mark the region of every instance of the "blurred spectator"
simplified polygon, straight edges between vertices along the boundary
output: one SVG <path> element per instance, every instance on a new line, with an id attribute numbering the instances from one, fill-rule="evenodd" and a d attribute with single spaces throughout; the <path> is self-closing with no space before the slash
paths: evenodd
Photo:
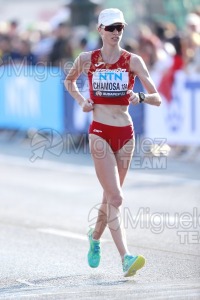
<path id="1" fill-rule="evenodd" d="M 31 45 L 30 41 L 26 40 L 21 40 L 20 43 L 19 54 L 21 62 L 26 65 L 36 65 L 37 61 L 36 56 L 32 53 L 31 49 Z"/>
<path id="2" fill-rule="evenodd" d="M 6 62 L 9 55 L 11 51 L 11 42 L 9 36 L 4 34 L 5 35 L 1 34 L 3 35 L 0 35 L 0 56 L 4 63 Z"/>
<path id="3" fill-rule="evenodd" d="M 200 18 L 198 14 L 194 13 L 189 13 L 186 19 L 186 27 L 183 35 L 182 42 L 183 50 L 184 62 L 187 70 L 191 72 L 195 71 L 200 72 Z"/>
<path id="4" fill-rule="evenodd" d="M 87 48 L 88 41 L 86 37 L 84 37 L 80 39 L 78 46 L 73 49 L 73 59 L 75 59 L 81 52 L 88 51 L 88 46 Z"/>
<path id="5" fill-rule="evenodd" d="M 56 38 L 51 51 L 50 52 L 49 57 L 49 61 L 50 65 L 55 66 L 64 66 L 67 60 L 68 61 L 72 60 L 73 56 L 73 53 L 70 41 L 72 34 L 71 27 L 66 23 L 60 23 L 55 32 L 56 36 Z"/>
<path id="6" fill-rule="evenodd" d="M 132 38 L 128 38 L 130 39 L 126 39 L 124 43 L 124 48 L 125 50 L 135 54 L 138 54 L 139 56 L 139 45 L 138 41 Z"/>
<path id="7" fill-rule="evenodd" d="M 142 26 L 139 33 L 138 40 L 138 46 L 139 44 L 138 51 L 139 55 L 142 57 L 147 66 L 150 71 L 154 81 L 157 86 L 158 86 L 163 75 L 166 71 L 172 64 L 172 58 L 170 53 L 166 50 L 164 41 L 157 35 L 148 27 L 146 26 Z"/>
<path id="8" fill-rule="evenodd" d="M 33 52 L 37 58 L 37 63 L 40 64 L 47 65 L 49 60 L 49 55 L 52 49 L 55 39 L 50 30 L 50 28 L 48 29 L 41 28 L 40 32 L 39 30 L 38 33 L 38 39 L 33 46 Z"/>
<path id="9" fill-rule="evenodd" d="M 151 70 L 156 62 L 158 58 L 157 53 L 158 48 L 152 37 L 153 37 L 153 35 L 149 36 L 145 36 L 141 35 L 139 38 L 139 50 L 138 48 L 139 54 L 143 59 L 148 68 L 149 69 Z"/>
<path id="10" fill-rule="evenodd" d="M 8 35 L 10 38 L 14 38 L 18 36 L 18 28 L 19 24 L 17 20 L 12 20 L 9 22 L 8 31 Z"/>
<path id="11" fill-rule="evenodd" d="M 4 34 L 5 35 L 0 36 L 0 56 L 3 62 L 3 64 L 7 65 L 9 64 L 18 63 L 21 59 L 20 53 L 19 52 L 17 48 L 14 49 L 12 46 L 12 40 L 8 35 Z M 17 39 L 17 42 L 19 42 L 19 39 Z"/>
<path id="12" fill-rule="evenodd" d="M 35 65 L 37 61 L 35 56 L 31 51 L 31 46 L 29 41 L 17 39 L 16 38 L 12 40 L 8 35 L 2 35 L 4 36 L 0 36 L 0 55 L 2 59 L 4 64 L 22 63 L 28 65 Z"/>
<path id="13" fill-rule="evenodd" d="M 49 21 L 49 23 L 44 24 L 34 29 L 35 24 L 31 30 L 27 28 L 22 28 L 17 20 L 12 20 L 0 27 L 0 56 L 5 63 L 22 61 L 26 56 L 26 63 L 34 65 L 37 63 L 63 67 L 67 61 L 72 61 L 77 54 L 83 51 L 93 50 L 102 46 L 101 40 L 96 28 L 96 18 L 94 13 L 90 23 L 84 29 L 79 26 L 71 27 L 69 22 L 71 21 L 70 1 L 65 0 L 63 4 Z M 174 24 L 167 22 L 161 22 L 156 24 L 152 32 L 151 26 L 143 24 L 138 37 L 132 35 L 124 41 L 124 45 L 127 50 L 135 53 L 141 55 L 150 71 L 158 74 L 159 82 L 162 77 L 161 88 L 167 100 L 171 98 L 169 86 L 173 83 L 174 72 L 184 67 L 188 71 L 200 71 L 200 9 L 198 8 L 189 14 L 186 19 L 186 26 L 183 32 L 178 32 Z M 1 27 L 3 29 L 1 34 Z"/>
<path id="14" fill-rule="evenodd" d="M 172 100 L 172 88 L 175 76 L 175 72 L 183 68 L 184 65 L 182 51 L 181 38 L 179 34 L 175 25 L 171 23 L 167 22 L 166 23 L 160 24 L 157 25 L 157 33 L 161 40 L 163 44 L 163 46 L 165 50 L 171 58 L 171 62 L 163 73 L 159 84 L 158 87 L 159 92 L 161 92 L 165 97 L 165 98 L 168 102 Z"/>

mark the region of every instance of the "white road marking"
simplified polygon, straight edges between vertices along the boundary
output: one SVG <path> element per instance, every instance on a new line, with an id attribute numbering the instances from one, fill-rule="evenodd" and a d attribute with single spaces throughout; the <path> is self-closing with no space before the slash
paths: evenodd
<path id="1" fill-rule="evenodd" d="M 17 279 L 16 281 L 23 284 L 30 286 L 36 286 L 36 285 L 26 280 L 22 279 Z M 37 286 L 38 286 L 38 285 L 37 284 Z"/>
<path id="2" fill-rule="evenodd" d="M 40 232 L 54 235 L 66 237 L 74 239 L 83 240 L 87 240 L 87 237 L 86 236 L 81 234 L 75 233 L 69 231 L 57 229 L 51 228 L 38 228 L 37 231 Z"/>
<path id="3" fill-rule="evenodd" d="M 76 233 L 64 230 L 57 229 L 53 228 L 38 228 L 37 231 L 39 232 L 55 235 L 64 237 L 68 237 L 69 238 L 81 240 L 88 241 L 88 239 L 86 235 Z M 101 237 L 101 242 L 105 242 L 109 240 L 103 239 Z"/>

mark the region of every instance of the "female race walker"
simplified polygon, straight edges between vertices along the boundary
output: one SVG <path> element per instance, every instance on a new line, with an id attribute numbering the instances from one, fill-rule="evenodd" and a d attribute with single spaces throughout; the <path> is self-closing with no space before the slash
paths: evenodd
<path id="1" fill-rule="evenodd" d="M 146 66 L 141 57 L 126 51 L 120 47 L 120 43 L 123 31 L 126 23 L 123 14 L 120 10 L 113 8 L 102 10 L 98 19 L 98 31 L 102 39 L 103 44 L 102 48 L 94 51 L 81 53 L 75 61 L 65 80 L 65 87 L 82 108 L 83 112 L 88 112 L 93 111 L 93 120 L 89 129 L 89 139 L 90 149 L 98 179 L 103 189 L 103 197 L 101 206 L 98 212 L 98 218 L 94 229 L 90 229 L 88 233 L 90 248 L 88 254 L 88 262 L 90 267 L 95 268 L 99 265 L 101 256 L 100 243 L 100 239 L 107 225 L 121 257 L 124 276 L 128 277 L 134 275 L 136 271 L 143 267 L 145 263 L 145 258 L 139 255 L 137 256 L 130 255 L 127 247 L 125 235 L 120 216 L 120 212 L 123 200 L 122 186 L 130 164 L 134 149 L 134 133 L 132 120 L 128 112 L 128 107 L 130 103 L 134 105 L 141 103 L 145 103 L 157 106 L 161 105 L 161 99 L 149 74 Z M 87 74 L 89 83 L 90 98 L 86 99 L 81 95 L 76 84 L 77 79 L 81 73 Z M 133 88 L 135 76 L 139 78 L 148 94 L 140 93 L 134 93 Z"/>

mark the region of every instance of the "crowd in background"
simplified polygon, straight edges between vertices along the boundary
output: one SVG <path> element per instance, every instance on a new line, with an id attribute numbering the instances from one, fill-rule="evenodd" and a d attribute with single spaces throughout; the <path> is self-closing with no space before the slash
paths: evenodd
<path id="1" fill-rule="evenodd" d="M 97 17 L 93 19 L 88 26 L 72 26 L 67 14 L 62 14 L 62 18 L 55 17 L 53 21 L 45 24 L 41 22 L 29 28 L 25 28 L 16 20 L 10 20 L 1 26 L 0 22 L 0 66 L 5 65 L 19 64 L 35 66 L 39 65 L 48 66 L 56 66 L 62 68 L 67 73 L 67 66 L 68 62 L 72 63 L 79 53 L 83 51 L 90 51 L 101 47 L 101 40 L 96 27 L 97 21 Z M 185 19 L 185 25 L 181 30 L 177 28 L 175 24 L 170 22 L 155 22 L 144 24 L 129 24 L 125 29 L 121 46 L 129 51 L 140 55 L 144 60 L 150 72 L 160 76 L 158 90 L 161 91 L 167 101 L 171 100 L 171 88 L 174 78 L 175 71 L 182 69 L 188 73 L 200 73 L 200 7 L 188 13 Z M 182 147 L 178 147 L 178 152 L 182 151 Z"/>
<path id="2" fill-rule="evenodd" d="M 57 24 L 40 24 L 32 28 L 22 28 L 20 22 L 15 20 L 9 21 L 2 28 L 0 25 L 0 54 L 1 64 L 21 63 L 31 65 L 36 65 L 40 64 L 50 66 L 57 66 L 64 67 L 68 61 L 73 61 L 76 56 L 82 51 L 86 51 L 101 47 L 101 42 L 96 28 L 96 24 L 93 20 L 88 27 L 82 26 L 71 26 L 69 21 L 66 16 L 66 20 L 62 18 L 62 21 L 57 20 Z M 173 72 L 178 69 L 183 68 L 190 72 L 200 72 L 200 8 L 197 8 L 186 16 L 185 27 L 178 30 L 175 24 L 168 22 L 155 22 L 151 24 L 144 24 L 136 26 L 131 24 L 125 30 L 122 42 L 122 46 L 129 51 L 133 52 L 142 56 L 147 66 L 151 70 L 157 70 L 165 72 L 168 80 L 172 80 Z M 166 94 L 166 98 L 171 96 Z"/>

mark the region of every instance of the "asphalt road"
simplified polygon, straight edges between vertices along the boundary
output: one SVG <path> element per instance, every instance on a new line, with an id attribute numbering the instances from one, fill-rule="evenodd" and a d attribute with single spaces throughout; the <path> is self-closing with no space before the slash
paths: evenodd
<path id="1" fill-rule="evenodd" d="M 143 254 L 147 260 L 146 266 L 138 272 L 136 276 L 128 279 L 123 277 L 121 262 L 108 230 L 104 233 L 102 243 L 102 262 L 98 269 L 88 268 L 87 261 L 88 242 L 86 236 L 88 228 L 94 223 L 102 192 L 95 175 L 91 159 L 88 153 L 65 153 L 57 157 L 50 154 L 43 158 L 30 162 L 31 152 L 27 145 L 0 143 L 0 299 L 123 299 L 200 299 L 200 198 L 200 164 L 179 162 L 169 158 L 158 168 L 151 160 L 152 168 L 146 168 L 134 160 L 124 187 L 125 203 L 122 211 L 127 232 L 127 238 L 130 251 L 134 254 Z"/>

